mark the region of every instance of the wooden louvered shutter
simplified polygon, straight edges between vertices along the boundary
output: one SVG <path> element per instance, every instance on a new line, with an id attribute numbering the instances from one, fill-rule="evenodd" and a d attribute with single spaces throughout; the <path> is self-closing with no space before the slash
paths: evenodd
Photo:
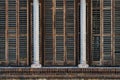
<path id="1" fill-rule="evenodd" d="M 92 0 L 92 12 L 91 10 L 92 14 L 92 40 L 91 38 L 92 42 L 92 61 L 95 61 L 91 63 L 95 64 L 99 64 L 100 58 L 100 1 L 94 0 Z"/>
<path id="2" fill-rule="evenodd" d="M 115 62 L 114 64 L 117 66 L 120 66 L 120 1 L 119 0 L 115 0 L 115 3 L 114 1 L 113 6 L 115 6 L 115 10 L 113 7 L 114 13 L 113 11 L 114 16 L 113 14 L 114 20 L 114 26 L 113 24 L 114 28 L 114 32 L 113 37 L 115 36 L 115 40 L 114 38 L 115 43 L 114 44 L 115 48 L 113 48 L 115 53 L 114 56 L 114 61 L 115 59 L 114 63 Z"/>
<path id="3" fill-rule="evenodd" d="M 0 10 L 1 10 L 0 13 L 1 17 L 0 18 L 0 23 L 1 23 L 3 24 L 0 24 L 1 28 L 0 27 L 1 32 L 1 36 L 0 36 L 2 41 L 1 41 L 0 45 L 3 45 L 1 49 L 0 47 L 0 55 L 1 53 L 0 57 L 4 58 L 0 60 L 4 60 L 5 63 L 3 63 L 7 66 L 24 66 L 28 65 L 28 59 L 29 61 L 28 54 L 28 42 L 29 44 L 28 37 L 28 0 L 0 0 L 1 5 Z M 0 61 L 0 66 L 2 66 L 3 61 Z M 5 59 L 4 57 L 5 55 Z"/>
<path id="4" fill-rule="evenodd" d="M 65 60 L 65 25 L 64 21 L 65 23 L 64 16 L 65 18 L 64 9 L 64 0 L 56 0 L 56 5 L 54 9 L 55 9 L 55 16 L 56 14 L 55 19 L 55 27 L 54 28 L 56 29 L 55 33 L 54 37 L 55 35 L 54 39 L 55 37 L 55 46 L 54 46 L 56 50 L 55 55 L 56 59 L 55 60 L 55 64 L 59 65 L 63 65 Z"/>
<path id="5" fill-rule="evenodd" d="M 30 0 L 19 0 L 19 14 L 18 12 L 19 16 L 18 15 L 19 18 L 18 23 L 19 21 L 18 26 L 18 33 L 19 41 L 18 39 L 19 43 L 18 41 L 19 45 L 19 52 L 18 52 L 19 54 L 18 58 L 19 56 L 19 64 L 20 66 L 24 66 L 27 65 L 25 66 L 29 65 L 29 49 L 28 51 L 29 47 L 29 44 L 28 46 L 29 42 L 29 20 L 28 22 L 29 18 L 28 16 L 30 15 L 28 13 L 29 9 L 28 11 L 29 7 L 28 9 L 29 1 Z"/>
<path id="6" fill-rule="evenodd" d="M 8 24 L 7 26 L 8 32 L 7 31 L 8 34 L 6 38 L 8 39 L 8 45 L 7 43 L 8 47 L 7 53 L 8 51 L 7 55 L 8 53 L 8 64 L 11 65 L 17 65 L 17 54 L 16 56 L 17 51 L 16 46 L 17 48 L 16 44 L 17 46 L 16 42 L 17 44 L 17 36 L 16 38 L 17 32 L 17 14 L 16 16 L 17 12 L 17 8 L 16 3 L 17 5 L 16 0 L 8 0 L 8 5 L 7 3 L 8 7 L 7 5 L 8 9 L 8 13 L 7 14 L 8 18 L 8 22 L 7 20 Z"/>
<path id="7" fill-rule="evenodd" d="M 54 28 L 53 30 L 54 26 L 54 22 L 53 24 L 54 19 L 53 15 L 55 14 L 52 12 L 53 8 L 52 9 L 53 3 L 52 5 L 52 0 L 44 0 L 44 64 L 46 65 L 50 65 L 51 63 L 51 66 L 54 62 L 53 63 L 53 58 L 56 58 L 52 55 L 54 54 L 54 49 L 55 49 L 53 45 L 54 44 L 53 41 L 53 34 Z"/>
<path id="8" fill-rule="evenodd" d="M 96 0 L 92 0 L 92 54 L 93 66 L 94 64 L 97 65 L 101 65 L 108 66 L 112 65 L 112 46 L 111 48 L 112 42 L 112 32 L 111 28 L 112 30 L 111 17 L 112 19 L 111 14 L 112 14 L 111 11 L 111 0 L 102 0 L 100 1 Z"/>
<path id="9" fill-rule="evenodd" d="M 65 32 L 65 36 L 66 42 L 65 41 L 66 46 L 65 44 L 66 48 L 66 63 L 70 65 L 73 64 L 71 65 L 75 65 L 76 53 L 76 44 L 75 46 L 76 42 L 76 35 L 75 37 L 76 33 L 76 24 L 75 11 L 76 7 L 75 9 L 75 0 L 66 0 L 66 19 L 65 24 L 66 22 L 65 30 L 66 28 Z"/>
<path id="10" fill-rule="evenodd" d="M 58 66 L 63 65 L 70 65 L 74 66 L 76 62 L 76 42 L 76 35 L 75 31 L 76 29 L 76 25 L 75 10 L 76 10 L 75 6 L 76 0 L 44 0 L 44 65 L 47 66 L 54 65 Z"/>
<path id="11" fill-rule="evenodd" d="M 6 59 L 5 55 L 6 57 L 5 47 L 5 40 L 6 42 L 5 34 L 6 30 L 5 32 L 6 28 L 6 15 L 5 17 L 6 13 L 5 8 L 6 8 L 5 4 L 5 0 L 0 0 L 0 65 L 5 65 L 6 61 L 5 63 Z"/>
<path id="12" fill-rule="evenodd" d="M 111 47 L 112 43 L 111 42 L 111 37 L 113 39 L 111 35 L 112 35 L 111 32 L 112 34 L 111 28 L 112 30 L 111 26 L 112 28 L 111 23 L 111 17 L 112 19 L 111 14 L 112 14 L 111 11 L 111 1 L 107 0 L 104 0 L 103 4 L 104 2 L 103 7 L 103 33 L 100 34 L 103 36 L 103 54 L 101 55 L 105 56 L 103 58 L 103 64 L 106 65 L 111 65 L 112 63 L 112 58 L 111 54 L 112 56 L 112 51 Z"/>
<path id="13" fill-rule="evenodd" d="M 110 66 L 119 66 L 120 64 L 120 58 L 119 60 L 120 52 L 120 42 L 119 44 L 120 36 L 120 27 L 119 22 L 120 24 L 120 18 L 119 16 L 120 12 L 119 8 L 120 8 L 119 4 L 120 2 L 119 0 L 103 0 L 99 1 L 95 0 L 92 0 L 92 27 L 93 25 L 92 30 L 92 54 L 93 64 L 97 65 Z"/>

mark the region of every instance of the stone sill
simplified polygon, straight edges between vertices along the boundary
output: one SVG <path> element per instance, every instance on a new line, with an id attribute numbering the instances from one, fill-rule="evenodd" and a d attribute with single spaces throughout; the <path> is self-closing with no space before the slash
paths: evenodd
<path id="1" fill-rule="evenodd" d="M 22 78 L 29 79 L 33 79 L 44 78 L 48 79 L 52 78 L 52 79 L 54 78 L 55 79 L 57 78 L 62 79 L 60 78 L 64 79 L 66 78 L 75 79 L 73 78 L 78 79 L 82 78 L 87 79 L 120 79 L 120 67 L 93 67 L 85 68 L 69 67 L 46 67 L 38 68 L 22 67 L 1 67 L 0 70 L 0 79 L 18 79 Z"/>

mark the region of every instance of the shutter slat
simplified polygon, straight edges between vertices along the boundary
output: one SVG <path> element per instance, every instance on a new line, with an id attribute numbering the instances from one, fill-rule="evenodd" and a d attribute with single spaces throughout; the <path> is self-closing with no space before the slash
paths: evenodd
<path id="1" fill-rule="evenodd" d="M 26 63 L 27 57 L 27 40 L 26 36 L 21 36 L 19 42 L 20 40 L 19 44 L 20 42 L 20 49 L 19 47 L 20 53 L 20 57 L 19 55 L 20 59 L 20 63 L 22 61 L 25 61 Z M 25 62 L 24 64 L 26 64 Z M 23 65 L 22 63 L 21 65 Z"/>
<path id="2" fill-rule="evenodd" d="M 104 33 L 111 33 L 111 10 L 109 8 L 108 10 L 104 10 Z"/>
<path id="3" fill-rule="evenodd" d="M 92 46 L 92 52 L 93 54 L 92 53 L 93 57 L 93 61 L 99 61 L 100 59 L 100 37 L 98 36 L 94 36 L 92 40 L 93 41 Z"/>
<path id="4" fill-rule="evenodd" d="M 45 46 L 44 44 L 45 48 L 44 52 L 45 54 L 45 58 L 46 62 L 48 60 L 51 60 L 49 61 L 53 60 L 53 43 L 52 45 L 53 41 L 52 36 L 45 36 Z"/>
<path id="5" fill-rule="evenodd" d="M 56 34 L 63 34 L 63 9 L 57 9 L 56 12 Z"/>
<path id="6" fill-rule="evenodd" d="M 95 10 L 97 9 L 93 9 L 93 32 L 92 30 L 93 34 L 100 34 L 100 10 L 99 9 Z"/>
<path id="7" fill-rule="evenodd" d="M 67 37 L 66 40 L 67 53 L 67 60 L 70 61 L 74 61 L 74 47 L 76 46 L 74 44 L 75 40 L 74 42 L 74 37 Z"/>
<path id="8" fill-rule="evenodd" d="M 69 34 L 74 34 L 74 10 L 72 9 L 67 9 L 66 12 L 67 12 L 66 17 L 66 33 Z"/>
<path id="9" fill-rule="evenodd" d="M 103 43 L 104 49 L 104 60 L 111 60 L 111 37 L 109 36 L 105 36 L 104 39 L 104 45 Z"/>
<path id="10" fill-rule="evenodd" d="M 111 5 L 111 1 L 109 0 L 104 0 L 104 7 L 110 7 Z"/>
<path id="11" fill-rule="evenodd" d="M 8 12 L 8 27 L 16 27 L 16 8 L 13 9 L 15 10 L 10 10 L 9 8 Z M 15 5 L 14 7 L 16 7 Z"/>
<path id="12" fill-rule="evenodd" d="M 63 0 L 56 0 L 56 8 L 63 8 Z"/>
<path id="13" fill-rule="evenodd" d="M 66 8 L 74 8 L 74 0 L 66 0 Z M 73 12 L 74 12 L 74 11 L 73 10 Z"/>
<path id="14" fill-rule="evenodd" d="M 27 34 L 27 10 L 21 10 L 21 8 L 19 12 L 19 16 L 20 28 L 20 34 Z"/>
<path id="15" fill-rule="evenodd" d="M 64 59 L 64 41 L 63 36 L 57 36 L 56 39 L 56 60 L 59 61 L 63 61 Z"/>
<path id="16" fill-rule="evenodd" d="M 9 57 L 9 61 L 11 62 L 12 61 L 16 61 L 16 38 L 14 37 L 10 38 L 8 40 L 8 49 L 9 55 L 8 53 Z"/>
<path id="17" fill-rule="evenodd" d="M 0 0 L 0 8 L 5 8 L 5 0 Z"/>
<path id="18" fill-rule="evenodd" d="M 45 15 L 44 22 L 45 20 L 44 24 L 45 22 L 44 27 L 45 25 L 45 30 L 46 34 L 52 34 L 52 10 L 50 9 L 46 9 L 45 11 Z"/>

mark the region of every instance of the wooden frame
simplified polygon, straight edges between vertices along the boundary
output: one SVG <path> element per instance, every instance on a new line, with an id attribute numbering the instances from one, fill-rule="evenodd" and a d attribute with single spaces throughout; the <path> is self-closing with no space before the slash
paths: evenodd
<path id="1" fill-rule="evenodd" d="M 19 6 L 18 5 L 19 5 L 19 1 L 16 1 L 16 34 L 15 34 L 15 37 L 16 37 L 16 65 L 19 65 L 19 57 L 18 57 L 21 54 L 19 53 L 19 30 L 18 29 L 19 29 L 19 25 L 18 24 L 19 24 L 19 17 L 18 16 L 19 16 Z M 8 7 L 8 10 L 10 6 Z M 9 31 L 9 28 L 8 28 L 8 31 Z M 9 5 L 9 4 L 8 5 Z M 9 26 L 8 26 L 9 27 Z M 11 37 L 10 37 L 11 38 Z M 9 44 L 8 45 L 9 45 Z"/>
<path id="2" fill-rule="evenodd" d="M 103 61 L 103 0 L 100 0 L 100 65 L 102 65 Z"/>
<path id="3" fill-rule="evenodd" d="M 8 34 L 7 36 L 8 32 L 7 33 L 8 29 L 8 12 L 7 14 L 8 8 L 8 0 L 6 0 L 6 28 L 5 35 L 6 39 L 5 44 L 6 42 L 5 48 L 6 60 L 6 65 L 8 65 Z"/>

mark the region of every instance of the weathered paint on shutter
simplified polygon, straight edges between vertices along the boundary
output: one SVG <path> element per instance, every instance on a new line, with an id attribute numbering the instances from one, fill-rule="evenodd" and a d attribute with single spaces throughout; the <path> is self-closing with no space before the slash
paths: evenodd
<path id="1" fill-rule="evenodd" d="M 76 28 L 76 24 L 75 9 L 76 11 L 75 4 L 76 0 L 44 0 L 44 31 L 44 61 L 44 65 L 47 66 L 51 66 L 56 65 L 54 66 L 70 65 L 74 66 L 76 63 L 76 34 L 75 32 Z"/>
<path id="2" fill-rule="evenodd" d="M 29 32 L 28 34 L 29 28 L 29 20 L 28 22 L 29 18 L 28 15 L 29 17 L 28 10 L 29 12 L 28 8 L 29 2 L 28 1 L 30 0 L 19 0 L 19 22 L 18 20 L 19 24 L 18 23 L 19 27 L 18 28 L 19 32 L 18 30 L 19 34 L 18 32 L 19 40 L 19 64 L 22 66 L 29 65 L 29 49 L 28 51 L 29 45 L 28 46 L 29 43 Z"/>
<path id="3" fill-rule="evenodd" d="M 55 49 L 53 44 L 56 42 L 53 42 L 54 35 L 53 37 L 54 33 L 53 35 L 54 29 L 54 22 L 53 24 L 54 16 L 53 12 L 54 13 L 53 11 L 54 9 L 53 5 L 53 1 L 51 0 L 44 0 L 44 65 L 50 65 L 48 66 L 53 65 L 54 61 L 53 62 L 53 58 L 56 58 L 52 55 L 55 53 L 54 50 Z"/>
<path id="4" fill-rule="evenodd" d="M 90 33 L 92 33 L 91 40 L 92 41 L 91 45 L 93 46 L 91 48 L 92 52 L 91 50 L 92 54 L 92 62 L 93 66 L 95 63 L 95 65 L 100 64 L 100 1 L 96 0 L 92 0 L 91 5 L 93 6 L 91 8 L 92 12 L 91 10 L 92 14 L 91 12 L 92 18 L 91 16 L 92 20 L 92 24 L 91 22 L 92 26 L 92 29 L 91 27 L 92 32 Z"/>
<path id="5" fill-rule="evenodd" d="M 17 54 L 17 48 L 16 50 L 17 44 L 16 45 L 17 41 L 17 36 L 16 38 L 17 32 L 17 14 L 16 16 L 17 12 L 17 5 L 16 0 L 8 0 L 8 14 L 7 12 L 8 16 L 8 28 L 7 26 L 8 30 L 8 37 L 7 35 L 8 41 L 8 65 L 13 66 L 13 65 L 17 65 L 17 57 L 16 52 Z"/>
<path id="6" fill-rule="evenodd" d="M 112 14 L 111 11 L 112 11 L 111 8 L 111 1 L 105 0 L 103 2 L 103 34 L 102 32 L 103 36 L 103 65 L 108 66 L 112 65 L 112 55 L 111 57 L 112 53 L 111 45 L 112 47 L 111 41 L 113 38 L 111 36 L 111 31 L 112 33 L 111 27 L 112 29 L 111 20 L 112 16 L 110 15 Z"/>
<path id="7" fill-rule="evenodd" d="M 28 46 L 29 40 L 28 42 L 29 37 L 28 32 L 28 15 L 29 17 L 28 10 L 28 0 L 0 0 L 0 17 L 1 15 L 0 20 L 0 31 L 1 29 L 0 34 L 1 32 L 0 39 L 1 40 L 0 43 L 1 46 L 0 51 L 1 51 L 0 54 L 0 66 L 2 66 L 4 61 L 4 66 L 24 66 L 29 65 L 29 64 L 28 60 L 29 62 Z"/>
<path id="8" fill-rule="evenodd" d="M 65 51 L 65 1 L 63 0 L 56 0 L 56 1 L 55 5 L 56 3 L 55 8 L 55 30 L 56 28 L 55 33 L 56 33 L 55 38 L 56 43 L 55 44 L 56 49 L 55 56 L 56 57 L 55 62 L 56 65 L 64 65 L 65 57 L 66 52 Z"/>
<path id="9" fill-rule="evenodd" d="M 5 6 L 5 0 L 0 0 L 0 65 L 5 65 L 6 56 L 5 58 L 6 54 L 5 53 L 5 35 L 6 23 L 5 25 L 6 20 L 6 16 L 4 15 L 6 15 Z"/>
<path id="10" fill-rule="evenodd" d="M 114 30 L 115 34 L 114 32 L 115 38 L 115 46 L 114 44 L 115 48 L 115 51 L 114 49 L 115 53 L 115 57 L 114 55 L 115 59 L 115 65 L 119 66 L 120 64 L 120 1 L 119 0 L 115 0 L 114 5 L 115 3 L 115 7 L 114 11 L 115 9 L 114 14 L 114 22 L 115 20 L 114 26 L 115 26 L 114 28 L 115 32 Z"/>
<path id="11" fill-rule="evenodd" d="M 95 65 L 99 65 L 110 66 L 112 63 L 112 46 L 111 48 L 112 44 L 112 39 L 111 34 L 112 36 L 111 32 L 112 34 L 111 30 L 112 32 L 111 28 L 112 30 L 111 24 L 112 26 L 111 21 L 111 17 L 112 19 L 111 14 L 112 14 L 111 11 L 111 0 L 103 0 L 99 1 L 95 0 L 92 0 L 92 16 L 93 14 L 92 21 L 93 19 L 92 26 L 92 38 L 93 36 L 92 41 L 93 46 L 92 49 L 93 61 L 94 61 L 99 61 L 95 63 Z M 94 66 L 94 62 L 93 63 Z"/>
<path id="12" fill-rule="evenodd" d="M 75 61 L 76 57 L 76 35 L 75 37 L 76 33 L 75 34 L 76 30 L 76 21 L 75 14 L 76 16 L 75 12 L 76 8 L 75 7 L 75 0 L 66 0 L 66 22 L 65 20 L 66 26 L 66 38 L 65 36 L 66 40 L 66 44 L 65 42 L 66 46 L 66 56 L 67 54 L 66 59 L 66 63 L 69 65 L 75 65 L 76 59 Z"/>
<path id="13" fill-rule="evenodd" d="M 92 54 L 93 62 L 92 60 L 93 64 L 92 62 L 93 65 L 110 66 L 119 66 L 120 64 L 120 58 L 119 60 L 120 52 L 119 48 L 120 42 L 119 44 L 120 36 L 120 28 L 119 24 L 120 18 L 119 16 L 120 12 L 119 8 L 120 8 L 119 4 L 120 2 L 119 0 L 103 0 L 99 1 L 95 0 L 92 0 L 92 10 L 91 8 L 92 12 Z M 100 55 L 100 56 L 97 55 L 101 54 Z"/>

